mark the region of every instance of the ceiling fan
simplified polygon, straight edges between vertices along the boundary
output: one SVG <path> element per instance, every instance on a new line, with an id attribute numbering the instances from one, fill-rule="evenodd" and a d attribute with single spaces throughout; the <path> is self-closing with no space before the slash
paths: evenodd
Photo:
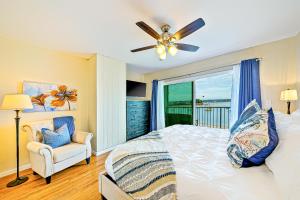
<path id="1" fill-rule="evenodd" d="M 177 41 L 191 34 L 199 29 L 205 25 L 205 23 L 203 19 L 202 18 L 198 18 L 198 19 L 189 24 L 178 31 L 174 34 L 169 33 L 170 27 L 168 24 L 161 26 L 161 29 L 163 33 L 161 35 L 157 33 L 157 32 L 144 22 L 142 21 L 136 23 L 137 27 L 138 26 L 147 33 L 155 39 L 157 40 L 157 45 L 153 45 L 147 46 L 140 48 L 131 50 L 131 52 L 137 52 L 146 50 L 154 48 L 156 48 L 156 52 L 158 53 L 160 60 L 165 60 L 167 55 L 167 51 L 172 56 L 176 55 L 178 49 L 179 50 L 180 50 L 192 52 L 196 52 L 199 48 L 198 46 L 187 44 L 181 43 L 177 43 Z"/>

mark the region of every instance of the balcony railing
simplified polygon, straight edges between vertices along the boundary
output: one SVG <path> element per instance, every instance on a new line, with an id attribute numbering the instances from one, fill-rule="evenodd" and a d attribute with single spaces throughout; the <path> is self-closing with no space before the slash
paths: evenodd
<path id="1" fill-rule="evenodd" d="M 195 108 L 194 119 L 193 121 L 193 109 L 192 107 L 184 106 L 169 106 L 166 111 L 167 115 L 166 116 L 166 124 L 167 126 L 172 125 L 177 123 L 180 124 L 190 124 L 192 123 L 197 126 L 216 128 L 228 129 L 229 128 L 230 120 L 230 107 L 216 107 L 202 106 L 198 106 Z"/>
<path id="2" fill-rule="evenodd" d="M 195 117 L 194 124 L 198 126 L 201 126 L 215 128 L 220 128 L 227 129 L 229 128 L 230 120 L 230 107 L 196 107 L 195 112 Z"/>

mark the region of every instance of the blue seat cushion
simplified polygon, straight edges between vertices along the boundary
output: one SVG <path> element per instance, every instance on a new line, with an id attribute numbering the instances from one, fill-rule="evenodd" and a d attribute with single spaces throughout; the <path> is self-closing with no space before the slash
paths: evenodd
<path id="1" fill-rule="evenodd" d="M 63 126 L 64 124 L 68 124 L 67 125 L 69 131 L 70 137 L 71 139 L 73 134 L 74 134 L 75 128 L 74 120 L 73 116 L 62 116 L 64 117 L 59 117 L 53 118 L 54 131 L 55 130 L 56 130 Z"/>
<path id="2" fill-rule="evenodd" d="M 48 145 L 52 147 L 52 148 L 56 148 L 71 143 L 70 136 L 67 124 L 64 124 L 64 125 L 55 131 L 45 128 L 42 128 L 41 130 L 43 137 L 43 143 Z"/>
<path id="3" fill-rule="evenodd" d="M 236 167 L 245 167 L 258 166 L 264 163 L 265 159 L 271 154 L 278 144 L 279 140 L 278 135 L 276 129 L 275 119 L 274 114 L 272 108 L 266 112 L 262 110 L 257 112 L 237 127 L 234 135 L 229 142 L 227 148 L 227 153 L 230 159 L 232 164 Z"/>

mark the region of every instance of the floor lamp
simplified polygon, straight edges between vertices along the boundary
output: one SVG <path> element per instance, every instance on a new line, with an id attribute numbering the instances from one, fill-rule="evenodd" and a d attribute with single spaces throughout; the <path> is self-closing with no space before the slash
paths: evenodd
<path id="1" fill-rule="evenodd" d="M 20 120 L 19 113 L 21 110 L 34 108 L 33 107 L 30 97 L 28 95 L 20 94 L 14 94 L 10 95 L 5 95 L 2 104 L 1 109 L 10 110 L 14 110 L 16 113 L 15 121 L 16 125 L 16 147 L 17 167 L 17 175 L 16 179 L 12 181 L 7 184 L 7 187 L 13 187 L 21 184 L 27 181 L 29 177 L 24 176 L 20 177 L 19 174 L 19 124 Z"/>

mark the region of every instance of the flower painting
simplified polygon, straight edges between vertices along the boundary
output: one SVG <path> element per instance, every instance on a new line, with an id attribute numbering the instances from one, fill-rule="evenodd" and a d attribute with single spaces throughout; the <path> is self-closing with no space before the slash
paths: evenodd
<path id="1" fill-rule="evenodd" d="M 69 88 L 65 85 L 50 84 L 46 83 L 29 82 L 25 81 L 23 84 L 23 93 L 29 95 L 31 99 L 33 105 L 33 109 L 24 110 L 24 112 L 40 112 L 59 111 L 63 111 L 76 110 L 77 96 L 77 90 Z"/>

